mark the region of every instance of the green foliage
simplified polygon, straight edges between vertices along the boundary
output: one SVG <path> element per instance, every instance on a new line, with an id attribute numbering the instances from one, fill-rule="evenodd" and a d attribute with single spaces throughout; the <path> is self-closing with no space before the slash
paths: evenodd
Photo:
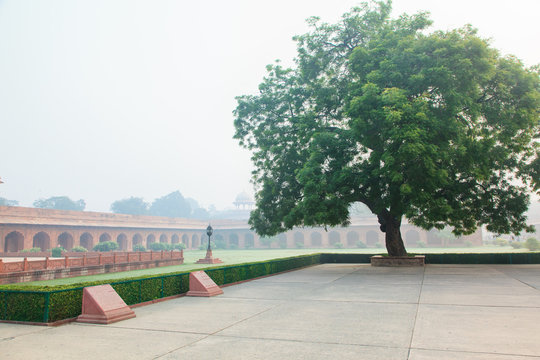
<path id="1" fill-rule="evenodd" d="M 512 241 L 511 243 L 510 241 L 510 246 L 515 249 L 517 249 L 522 248 L 522 244 L 518 241 Z"/>
<path id="2" fill-rule="evenodd" d="M 124 199 L 115 201 L 111 205 L 111 211 L 115 213 L 137 215 L 147 215 L 149 212 L 149 204 L 141 198 L 135 197 L 131 197 Z"/>
<path id="3" fill-rule="evenodd" d="M 296 241 L 295 244 L 296 248 L 300 249 L 305 247 L 304 243 L 300 241 Z"/>
<path id="4" fill-rule="evenodd" d="M 107 252 L 116 250 L 118 249 L 118 245 L 116 242 L 112 241 L 104 241 L 106 242 L 101 242 L 97 244 L 93 247 L 93 251 L 103 252 Z"/>
<path id="5" fill-rule="evenodd" d="M 364 242 L 360 241 L 357 241 L 356 246 L 358 248 L 367 248 L 367 246 Z"/>
<path id="6" fill-rule="evenodd" d="M 140 252 L 145 252 L 146 250 L 146 249 L 143 245 L 139 244 L 135 244 L 137 245 L 133 245 L 133 251 Z"/>
<path id="7" fill-rule="evenodd" d="M 85 248 L 81 246 L 76 246 L 78 247 L 73 247 L 71 250 L 71 251 L 76 252 L 85 252 L 89 251 Z"/>
<path id="8" fill-rule="evenodd" d="M 416 247 L 420 248 L 424 248 L 426 247 L 426 243 L 422 241 L 418 241 L 416 245 Z"/>
<path id="9" fill-rule="evenodd" d="M 66 251 L 63 247 L 59 246 L 51 249 L 51 253 L 52 257 L 62 257 L 62 252 L 64 252 Z"/>
<path id="10" fill-rule="evenodd" d="M 49 317 L 48 321 L 51 322 L 76 317 L 81 314 L 83 289 L 82 288 L 59 292 L 52 292 L 50 296 Z"/>
<path id="11" fill-rule="evenodd" d="M 86 205 L 85 201 L 81 199 L 76 201 L 72 200 L 66 196 L 59 196 L 57 197 L 53 197 L 46 199 L 39 199 L 33 202 L 33 206 L 39 208 L 53 209 L 64 210 L 70 210 L 83 211 Z"/>
<path id="12" fill-rule="evenodd" d="M 173 273 L 166 275 L 124 279 L 116 282 L 111 282 L 106 280 L 81 283 L 74 285 L 52 286 L 31 286 L 9 285 L 0 287 L 0 320 L 10 320 L 43 322 L 45 314 L 45 294 L 50 294 L 48 323 L 77 316 L 81 313 L 82 293 L 84 287 L 109 283 L 126 303 L 130 305 L 153 300 L 164 297 L 186 293 L 189 289 L 189 273 Z M 268 261 L 206 269 L 207 274 L 219 285 L 241 281 L 301 267 L 320 263 L 320 254 L 314 254 Z"/>
<path id="13" fill-rule="evenodd" d="M 44 317 L 45 297 L 43 293 L 31 292 L 21 292 L 8 291 L 4 292 L 0 292 L 0 319 L 3 320 L 21 321 L 36 322 L 42 322 Z"/>
<path id="14" fill-rule="evenodd" d="M 494 245 L 501 246 L 506 246 L 508 245 L 508 241 L 502 238 L 496 238 L 494 241 Z"/>
<path id="15" fill-rule="evenodd" d="M 154 251 L 168 251 L 173 249 L 173 245 L 172 244 L 157 242 L 159 243 L 150 243 L 152 244 L 148 245 L 148 249 Z"/>
<path id="16" fill-rule="evenodd" d="M 18 206 L 19 204 L 19 202 L 15 200 L 11 200 L 1 197 L 0 198 L 0 206 Z"/>
<path id="17" fill-rule="evenodd" d="M 404 255 L 406 251 L 398 231 L 403 217 L 424 229 L 452 227 L 454 235 L 469 234 L 484 224 L 490 232 L 505 233 L 529 230 L 524 214 L 529 200 L 528 190 L 538 182 L 536 143 L 532 140 L 539 133 L 540 81 L 537 71 L 526 69 L 516 58 L 503 58 L 470 28 L 427 34 L 424 29 L 432 22 L 422 13 L 390 20 L 391 1 L 364 4 L 348 13 L 336 24 L 323 24 L 314 18 L 309 21 L 311 32 L 295 37 L 298 51 L 295 68 L 284 68 L 280 64 L 270 65 L 256 95 L 239 96 L 235 114 L 235 136 L 253 155 L 257 208 L 251 214 L 249 222 L 260 235 L 271 236 L 297 226 L 347 225 L 350 213 L 350 205 L 360 201 L 377 215 L 383 232 L 388 232 L 386 246 L 390 255 Z"/>
<path id="18" fill-rule="evenodd" d="M 178 250 L 184 250 L 186 247 L 187 246 L 183 243 L 178 243 L 173 245 L 173 249 Z"/>
<path id="19" fill-rule="evenodd" d="M 176 191 L 157 199 L 155 199 L 150 208 L 150 214 L 156 216 L 173 217 L 186 218 L 190 216 L 191 212 L 191 207 L 189 203 L 182 195 L 179 191 Z"/>
<path id="20" fill-rule="evenodd" d="M 259 238 L 259 240 L 262 245 L 267 247 L 270 248 L 272 247 L 272 244 L 278 241 L 278 238 L 273 236 L 269 237 L 268 236 L 264 236 Z"/>
<path id="21" fill-rule="evenodd" d="M 532 237 L 531 237 L 527 239 L 524 245 L 524 247 L 528 249 L 530 251 L 536 251 L 540 250 L 540 242 L 536 239 Z"/>
<path id="22" fill-rule="evenodd" d="M 34 248 L 24 249 L 20 252 L 27 253 L 35 253 L 43 251 L 40 249 L 42 248 L 36 247 L 32 247 Z"/>
<path id="23" fill-rule="evenodd" d="M 221 237 L 217 236 L 216 236 L 214 240 L 213 242 L 212 240 L 212 248 L 219 249 L 226 249 L 227 247 L 227 243 L 225 239 Z"/>
<path id="24" fill-rule="evenodd" d="M 334 247 L 337 249 L 342 249 L 344 246 L 342 243 L 338 242 L 334 244 Z"/>

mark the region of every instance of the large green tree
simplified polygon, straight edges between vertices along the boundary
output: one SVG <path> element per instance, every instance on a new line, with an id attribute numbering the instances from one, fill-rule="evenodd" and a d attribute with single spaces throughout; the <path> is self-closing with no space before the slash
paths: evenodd
<path id="1" fill-rule="evenodd" d="M 191 207 L 189 203 L 182 195 L 179 191 L 176 191 L 171 193 L 160 198 L 155 199 L 152 204 L 150 208 L 150 214 L 155 216 L 174 217 L 179 217 L 188 218 L 191 214 Z"/>
<path id="2" fill-rule="evenodd" d="M 144 215 L 148 214 L 149 210 L 149 204 L 142 199 L 144 198 L 134 197 L 118 200 L 112 203 L 110 209 L 115 213 L 127 214 L 136 215 Z"/>
<path id="3" fill-rule="evenodd" d="M 73 200 L 66 196 L 57 196 L 44 199 L 39 199 L 33 202 L 34 207 L 41 208 L 51 209 L 66 210 L 70 210 L 83 211 L 86 205 L 85 201 L 82 199 L 77 200 Z"/>
<path id="4" fill-rule="evenodd" d="M 484 223 L 490 231 L 501 233 L 518 232 L 528 228 L 523 214 L 529 205 L 528 189 L 538 183 L 537 163 L 534 159 L 539 130 L 540 84 L 538 72 L 526 68 L 515 58 L 501 56 L 470 27 L 452 31 L 427 34 L 425 30 L 431 23 L 425 13 L 390 19 L 391 1 L 367 3 L 347 13 L 338 24 L 321 23 L 317 18 L 310 19 L 311 32 L 296 37 L 298 53 L 294 68 L 284 68 L 278 63 L 270 66 L 257 95 L 239 96 L 235 115 L 236 139 L 253 153 L 257 206 L 250 216 L 250 224 L 261 235 L 270 236 L 297 226 L 348 225 L 350 203 L 362 202 L 375 214 L 385 235 L 388 253 L 396 257 L 407 254 L 399 230 L 403 218 L 425 229 L 451 227 L 456 235 L 471 233 Z"/>

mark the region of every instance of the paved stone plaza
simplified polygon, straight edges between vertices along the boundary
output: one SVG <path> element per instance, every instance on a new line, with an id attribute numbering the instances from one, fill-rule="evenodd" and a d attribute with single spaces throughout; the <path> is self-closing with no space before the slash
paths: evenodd
<path id="1" fill-rule="evenodd" d="M 540 359 L 540 265 L 430 265 L 423 268 L 383 268 L 360 264 L 325 264 L 224 288 L 224 294 L 213 298 L 184 297 L 135 309 L 136 318 L 109 325 L 94 325 L 74 323 L 58 327 L 43 327 L 0 323 L 0 358 L 7 359 L 303 359 L 351 359 L 414 360 L 437 359 L 481 360 Z"/>

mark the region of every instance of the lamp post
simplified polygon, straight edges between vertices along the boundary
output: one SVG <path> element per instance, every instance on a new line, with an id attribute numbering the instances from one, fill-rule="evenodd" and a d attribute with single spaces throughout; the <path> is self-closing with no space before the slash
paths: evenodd
<path id="1" fill-rule="evenodd" d="M 213 229 L 211 225 L 209 224 L 206 230 L 206 232 L 208 236 L 208 242 L 207 253 L 207 258 L 209 253 L 211 258 L 211 237 L 213 233 Z"/>
<path id="2" fill-rule="evenodd" d="M 212 254 L 211 243 L 211 237 L 213 233 L 213 229 L 211 225 L 209 224 L 206 230 L 206 233 L 208 237 L 208 246 L 207 248 L 206 257 L 198 260 L 196 263 L 201 264 L 207 264 L 222 263 L 222 261 L 221 260 L 217 258 L 213 258 Z"/>

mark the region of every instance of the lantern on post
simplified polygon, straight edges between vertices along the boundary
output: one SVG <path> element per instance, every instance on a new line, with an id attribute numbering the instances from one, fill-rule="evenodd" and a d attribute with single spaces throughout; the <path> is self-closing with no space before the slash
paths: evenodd
<path id="1" fill-rule="evenodd" d="M 213 233 L 213 229 L 211 225 L 209 224 L 206 230 L 206 233 L 208 237 L 208 245 L 206 254 L 206 258 L 200 259 L 195 263 L 202 264 L 207 264 L 222 263 L 222 261 L 221 260 L 217 258 L 213 258 L 212 254 L 211 243 L 211 237 Z"/>

